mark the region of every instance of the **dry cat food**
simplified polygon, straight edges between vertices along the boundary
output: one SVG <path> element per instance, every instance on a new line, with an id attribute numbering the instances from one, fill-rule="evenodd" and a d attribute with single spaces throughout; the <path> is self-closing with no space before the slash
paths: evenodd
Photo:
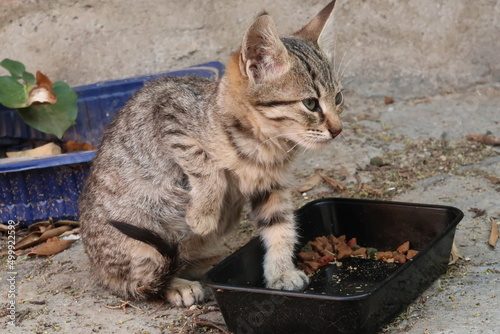
<path id="1" fill-rule="evenodd" d="M 373 259 L 393 263 L 404 263 L 412 258 L 419 252 L 410 248 L 410 242 L 408 241 L 399 246 L 395 251 L 386 251 L 380 252 L 375 248 L 359 246 L 355 237 L 347 240 L 345 234 L 339 237 L 331 236 L 321 236 L 312 241 L 310 241 L 297 253 L 298 265 L 306 274 L 314 274 L 320 268 L 330 263 L 338 263 L 337 261 L 351 257 L 355 257 L 369 259 Z"/>

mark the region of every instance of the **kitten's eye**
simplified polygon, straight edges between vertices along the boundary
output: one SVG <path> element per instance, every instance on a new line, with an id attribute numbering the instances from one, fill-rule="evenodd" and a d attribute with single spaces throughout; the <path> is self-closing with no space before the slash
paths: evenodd
<path id="1" fill-rule="evenodd" d="M 342 105 L 344 101 L 343 96 L 343 95 L 342 91 L 341 91 L 337 93 L 335 97 L 335 104 L 339 106 L 340 105 Z"/>
<path id="2" fill-rule="evenodd" d="M 321 110 L 318 99 L 313 98 L 309 98 L 302 101 L 304 105 L 308 110 L 313 111 L 320 112 Z"/>

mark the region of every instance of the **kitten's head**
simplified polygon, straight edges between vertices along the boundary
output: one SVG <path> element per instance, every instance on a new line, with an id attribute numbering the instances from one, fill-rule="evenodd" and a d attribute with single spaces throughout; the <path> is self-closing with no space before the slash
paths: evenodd
<path id="1" fill-rule="evenodd" d="M 333 1 L 303 28 L 290 37 L 280 39 L 270 16 L 264 13 L 255 20 L 245 33 L 240 51 L 234 54 L 227 71 L 233 96 L 237 94 L 252 111 L 251 120 L 267 138 L 279 138 L 292 141 L 304 147 L 315 148 L 329 142 L 343 131 L 339 116 L 343 102 L 343 97 L 339 81 L 333 69 L 333 60 L 330 56 L 328 42 L 332 34 L 325 28 L 330 25 L 335 1 Z"/>

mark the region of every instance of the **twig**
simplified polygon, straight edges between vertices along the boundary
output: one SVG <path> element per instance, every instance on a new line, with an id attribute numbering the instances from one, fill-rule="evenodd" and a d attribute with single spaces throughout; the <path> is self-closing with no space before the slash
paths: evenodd
<path id="1" fill-rule="evenodd" d="M 497 242 L 499 237 L 499 232 L 497 222 L 492 218 L 490 218 L 491 224 L 491 231 L 488 243 L 492 248 L 495 248 Z"/>
<path id="2" fill-rule="evenodd" d="M 164 303 L 159 303 L 158 307 L 157 307 L 153 310 L 148 313 L 148 317 L 149 316 L 157 312 L 163 307 L 167 304 Z M 152 318 L 154 319 L 157 317 Z"/>
<path id="3" fill-rule="evenodd" d="M 216 329 L 220 331 L 225 334 L 230 334 L 229 332 L 220 326 L 212 322 L 204 320 L 198 319 L 197 317 L 193 317 L 193 320 L 196 325 L 200 327 L 211 327 Z"/>
<path id="4" fill-rule="evenodd" d="M 357 185 L 356 188 L 356 192 L 362 191 L 361 190 L 363 185 L 362 181 L 360 177 L 356 172 L 354 175 L 354 176 L 356 180 Z"/>
<path id="5" fill-rule="evenodd" d="M 142 312 L 142 309 L 133 305 L 132 305 L 130 301 L 126 301 L 120 300 L 120 304 L 116 306 L 112 306 L 105 304 L 103 304 L 103 306 L 109 309 L 122 309 L 123 312 L 126 313 L 126 307 L 129 306 L 137 310 Z"/>
<path id="6" fill-rule="evenodd" d="M 184 329 L 188 323 L 188 321 L 185 321 L 183 325 L 180 330 L 180 333 L 183 334 Z"/>
<path id="7" fill-rule="evenodd" d="M 342 192 L 343 191 L 346 189 L 341 183 L 329 177 L 322 173 L 318 173 L 329 185 L 338 190 Z"/>
<path id="8" fill-rule="evenodd" d="M 362 186 L 362 190 L 364 190 L 370 193 L 377 195 L 381 195 L 383 194 L 383 190 L 376 189 L 368 185 L 363 184 Z"/>

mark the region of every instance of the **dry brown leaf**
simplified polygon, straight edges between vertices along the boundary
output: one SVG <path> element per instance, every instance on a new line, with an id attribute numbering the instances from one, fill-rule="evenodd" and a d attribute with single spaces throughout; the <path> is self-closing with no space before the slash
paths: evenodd
<path id="1" fill-rule="evenodd" d="M 42 222 L 35 223 L 29 226 L 28 229 L 30 231 L 44 232 L 45 230 L 50 229 L 54 227 L 53 222 L 49 221 L 40 221 Z"/>
<path id="2" fill-rule="evenodd" d="M 44 243 L 34 248 L 28 255 L 29 257 L 36 256 L 49 256 L 54 255 L 68 249 L 75 240 L 61 240 L 55 237 L 49 239 Z"/>
<path id="3" fill-rule="evenodd" d="M 57 236 L 71 229 L 70 226 L 63 225 L 56 228 L 49 229 L 43 232 L 33 232 L 28 235 L 20 240 L 16 243 L 15 250 L 18 250 L 27 248 L 32 247 L 44 242 L 50 238 Z"/>
<path id="4" fill-rule="evenodd" d="M 457 246 L 456 246 L 455 242 L 453 242 L 450 256 L 449 265 L 455 264 L 458 260 L 458 259 L 462 259 L 463 257 L 460 253 Z"/>
<path id="5" fill-rule="evenodd" d="M 474 134 L 466 135 L 467 140 L 472 141 L 478 142 L 487 145 L 496 146 L 500 145 L 500 137 L 493 136 L 490 132 L 488 132 L 484 134 Z"/>
<path id="6" fill-rule="evenodd" d="M 67 231 L 71 230 L 71 227 L 66 225 L 64 225 L 45 231 L 42 236 L 46 240 L 53 237 L 58 236 Z"/>
<path id="7" fill-rule="evenodd" d="M 43 241 L 39 241 L 40 238 L 43 233 L 38 231 L 37 232 L 33 232 L 24 237 L 17 242 L 16 242 L 15 246 L 15 250 L 25 249 L 26 248 L 31 247 Z"/>
<path id="8" fill-rule="evenodd" d="M 338 191 L 343 191 L 347 188 L 339 182 L 327 176 L 322 173 L 318 173 L 319 176 L 325 180 L 328 184 L 334 188 L 340 190 Z"/>
<path id="9" fill-rule="evenodd" d="M 474 208 L 469 208 L 468 212 L 473 212 L 474 214 L 473 218 L 476 218 L 482 216 L 486 214 L 486 210 L 477 208 L 472 207 Z"/>
<path id="10" fill-rule="evenodd" d="M 63 144 L 63 152 L 67 153 L 85 151 L 95 150 L 97 148 L 96 147 L 88 143 L 82 143 L 70 140 L 64 143 Z"/>
<path id="11" fill-rule="evenodd" d="M 385 104 L 388 105 L 393 103 L 396 101 L 393 98 L 386 96 L 385 95 L 384 100 Z"/>
<path id="12" fill-rule="evenodd" d="M 14 152 L 6 152 L 6 156 L 9 158 L 32 157 L 36 157 L 54 155 L 61 154 L 61 148 L 57 145 L 53 143 L 49 143 L 42 146 L 32 149 Z"/>
<path id="13" fill-rule="evenodd" d="M 322 177 L 319 175 L 318 174 L 314 174 L 314 175 L 310 177 L 299 187 L 297 191 L 298 191 L 301 193 L 306 192 L 314 188 L 322 181 Z"/>
<path id="14" fill-rule="evenodd" d="M 500 178 L 493 176 L 486 175 L 485 177 L 484 175 L 485 178 L 489 180 L 495 185 L 500 184 Z"/>
<path id="15" fill-rule="evenodd" d="M 46 103 L 53 104 L 57 102 L 57 98 L 54 93 L 52 87 L 52 83 L 48 77 L 41 72 L 39 70 L 36 74 L 36 81 L 37 85 L 30 91 L 28 98 L 28 105 L 35 103 Z"/>
<path id="16" fill-rule="evenodd" d="M 79 228 L 75 228 L 71 230 L 65 232 L 60 235 L 60 237 L 63 237 L 75 234 L 80 234 L 80 228 L 78 227 Z"/>
<path id="17" fill-rule="evenodd" d="M 494 219 L 490 219 L 491 221 L 491 229 L 490 236 L 488 242 L 488 243 L 491 247 L 495 248 L 497 242 L 499 237 L 499 232 L 497 223 Z"/>
<path id="18" fill-rule="evenodd" d="M 60 220 L 55 223 L 55 226 L 67 225 L 72 227 L 73 228 L 79 227 L 80 225 L 81 224 L 77 221 L 69 220 Z"/>

